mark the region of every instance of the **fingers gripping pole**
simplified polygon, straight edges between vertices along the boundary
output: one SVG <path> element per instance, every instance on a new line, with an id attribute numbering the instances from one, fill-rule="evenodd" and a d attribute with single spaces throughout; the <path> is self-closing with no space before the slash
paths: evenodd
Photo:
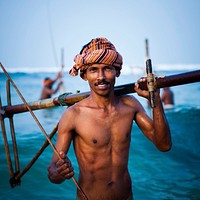
<path id="1" fill-rule="evenodd" d="M 63 159 L 60 156 L 60 155 L 53 143 L 52 144 L 50 137 L 49 139 L 48 135 L 42 126 L 37 118 L 33 112 L 30 108 L 28 104 L 17 87 L 14 82 L 9 75 L 1 63 L 0 64 L 0 65 L 5 74 L 10 81 L 20 97 L 29 111 L 32 116 L 41 130 L 45 136 L 47 140 L 53 149 L 59 159 Z M 83 198 L 87 200 L 88 199 L 87 197 L 79 185 L 74 177 L 72 177 L 72 179 L 80 192 L 83 197 Z"/>

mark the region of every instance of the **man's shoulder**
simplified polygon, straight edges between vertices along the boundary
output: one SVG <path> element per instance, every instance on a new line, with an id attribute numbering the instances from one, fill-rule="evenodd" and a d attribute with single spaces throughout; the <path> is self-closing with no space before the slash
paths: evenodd
<path id="1" fill-rule="evenodd" d="M 130 108 L 135 109 L 133 110 L 137 109 L 136 110 L 140 108 L 141 107 L 142 107 L 141 103 L 132 95 L 124 95 L 119 97 L 120 100 L 124 105 L 129 107 Z"/>
<path id="2" fill-rule="evenodd" d="M 123 95 L 119 97 L 120 101 L 122 101 L 124 103 L 136 103 L 137 101 L 137 100 L 134 96 L 130 95 Z"/>
<path id="3" fill-rule="evenodd" d="M 88 105 L 85 100 L 86 99 L 82 100 L 74 104 L 67 108 L 63 114 L 62 119 L 66 119 L 72 123 L 73 123 L 79 119 L 83 117 L 83 112 L 84 114 L 85 108 L 86 110 L 88 106 L 86 105 Z"/>
<path id="4" fill-rule="evenodd" d="M 89 105 L 89 101 L 88 98 L 89 100 L 88 96 L 87 98 L 81 100 L 72 106 L 74 106 L 74 108 L 87 107 L 88 103 Z"/>
<path id="5" fill-rule="evenodd" d="M 87 98 L 84 99 L 74 104 L 68 108 L 70 111 L 77 112 L 82 108 L 85 107 L 87 107 L 89 103 L 87 99 Z"/>

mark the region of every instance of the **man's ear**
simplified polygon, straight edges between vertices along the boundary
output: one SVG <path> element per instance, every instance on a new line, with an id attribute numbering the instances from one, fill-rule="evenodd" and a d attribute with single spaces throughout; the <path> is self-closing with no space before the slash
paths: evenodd
<path id="1" fill-rule="evenodd" d="M 116 70 L 116 77 L 119 77 L 121 73 L 121 71 L 120 70 Z"/>
<path id="2" fill-rule="evenodd" d="M 87 81 L 87 77 L 86 73 L 85 73 L 81 76 L 83 80 Z"/>

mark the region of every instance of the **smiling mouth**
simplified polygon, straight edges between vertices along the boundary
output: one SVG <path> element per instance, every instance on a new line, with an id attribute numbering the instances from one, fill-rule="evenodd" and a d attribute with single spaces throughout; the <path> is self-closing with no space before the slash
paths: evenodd
<path id="1" fill-rule="evenodd" d="M 96 81 L 95 86 L 102 85 L 108 85 L 110 83 L 108 81 L 102 80 L 97 82 Z"/>
<path id="2" fill-rule="evenodd" d="M 96 86 L 100 89 L 106 89 L 109 84 L 110 83 L 106 81 L 103 81 L 95 83 L 95 87 Z"/>
<path id="3" fill-rule="evenodd" d="M 104 89 L 108 88 L 107 87 L 107 84 L 101 84 L 97 85 L 98 88 L 103 90 Z"/>

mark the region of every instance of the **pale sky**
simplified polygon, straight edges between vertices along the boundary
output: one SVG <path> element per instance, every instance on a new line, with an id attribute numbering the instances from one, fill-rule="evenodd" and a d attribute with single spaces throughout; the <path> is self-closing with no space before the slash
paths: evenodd
<path id="1" fill-rule="evenodd" d="M 68 68 L 72 68 L 74 55 L 78 54 L 83 45 L 87 43 L 92 39 L 98 37 L 105 37 L 114 44 L 123 57 L 124 65 L 143 65 L 145 58 L 145 39 L 148 38 L 150 58 L 154 64 L 200 64 L 200 0 L 100 0 L 102 1 L 89 0 L 0 0 L 0 61 L 6 68 L 39 67 L 54 67 L 61 64 L 61 48 L 64 48 L 65 54 L 64 58 L 65 64 Z"/>

